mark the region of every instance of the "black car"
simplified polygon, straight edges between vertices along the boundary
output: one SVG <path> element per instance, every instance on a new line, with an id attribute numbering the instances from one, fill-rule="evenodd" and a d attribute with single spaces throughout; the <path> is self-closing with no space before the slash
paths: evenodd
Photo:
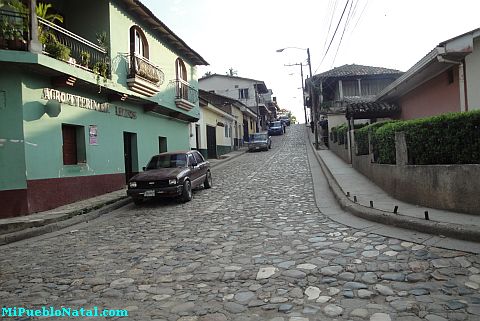
<path id="1" fill-rule="evenodd" d="M 184 202 L 189 202 L 192 198 L 192 190 L 203 184 L 205 188 L 212 188 L 212 177 L 209 164 L 198 151 L 182 151 L 163 153 L 152 157 L 144 171 L 136 175 L 129 180 L 128 186 L 127 195 L 133 198 L 134 203 L 138 205 L 145 200 L 157 197 L 178 197 Z"/>

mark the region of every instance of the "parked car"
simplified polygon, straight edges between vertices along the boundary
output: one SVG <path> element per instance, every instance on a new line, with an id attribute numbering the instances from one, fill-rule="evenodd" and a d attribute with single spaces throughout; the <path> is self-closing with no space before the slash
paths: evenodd
<path id="1" fill-rule="evenodd" d="M 266 133 L 256 133 L 251 135 L 248 144 L 248 151 L 263 150 L 267 151 L 272 148 L 271 147 L 271 137 Z"/>
<path id="2" fill-rule="evenodd" d="M 281 116 L 280 115 L 279 120 L 284 122 L 287 126 L 290 126 L 291 122 L 289 117 L 287 116 Z"/>
<path id="3" fill-rule="evenodd" d="M 268 134 L 271 135 L 283 135 L 284 131 L 285 133 L 284 127 L 285 125 L 280 121 L 274 121 L 269 123 Z"/>
<path id="4" fill-rule="evenodd" d="M 133 198 L 134 203 L 138 205 L 145 200 L 158 197 L 179 197 L 182 202 L 189 202 L 192 198 L 192 190 L 203 184 L 206 189 L 212 188 L 212 177 L 209 164 L 198 151 L 181 151 L 177 152 L 168 152 L 153 156 L 146 167 L 143 168 L 144 171 L 136 175 L 129 180 L 128 186 L 127 195 Z"/>

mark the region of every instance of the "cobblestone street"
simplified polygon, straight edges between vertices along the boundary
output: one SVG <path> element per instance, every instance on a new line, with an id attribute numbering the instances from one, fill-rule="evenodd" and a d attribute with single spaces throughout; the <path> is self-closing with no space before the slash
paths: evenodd
<path id="1" fill-rule="evenodd" d="M 56 233 L 1 247 L 0 276 L 0 301 L 3 306 L 44 306 L 93 307 L 130 310 L 128 320 L 204 321 L 241 320 L 299 321 L 332 320 L 411 321 L 480 320 L 480 256 L 420 245 L 374 234 L 369 234 L 335 223 L 319 211 L 314 201 L 312 180 L 306 152 L 304 124 L 287 127 L 286 135 L 273 138 L 272 149 L 267 152 L 248 153 L 212 170 L 214 182 L 213 189 L 195 191 L 192 202 L 182 204 L 172 201 L 154 201 L 139 206 L 129 205 L 92 221 Z"/>

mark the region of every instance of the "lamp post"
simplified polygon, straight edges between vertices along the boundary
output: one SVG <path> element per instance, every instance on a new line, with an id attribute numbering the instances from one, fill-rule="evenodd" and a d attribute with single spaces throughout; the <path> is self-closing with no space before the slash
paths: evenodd
<path id="1" fill-rule="evenodd" d="M 282 52 L 287 49 L 294 49 L 303 50 L 307 52 L 307 62 L 309 67 L 309 71 L 310 79 L 312 79 L 312 74 L 311 61 L 310 52 L 309 48 L 291 47 L 287 47 L 276 50 L 276 52 Z M 314 107 L 313 103 L 311 107 L 313 111 L 312 115 L 313 117 L 314 128 L 315 144 L 315 148 L 318 149 L 319 145 L 318 137 L 317 120 L 317 114 L 315 106 Z M 302 87 L 303 85 L 303 76 L 302 78 Z M 313 88 L 311 91 L 313 95 Z M 310 85 L 313 86 L 313 83 Z"/>
<path id="2" fill-rule="evenodd" d="M 298 88 L 302 90 L 302 101 L 304 110 L 305 124 L 306 126 L 307 124 L 307 117 L 305 100 L 304 93 L 304 83 L 303 70 L 303 66 L 305 66 L 301 63 L 298 63 L 294 64 L 285 64 L 285 66 L 295 66 L 300 65 L 301 77 L 301 88 Z"/>

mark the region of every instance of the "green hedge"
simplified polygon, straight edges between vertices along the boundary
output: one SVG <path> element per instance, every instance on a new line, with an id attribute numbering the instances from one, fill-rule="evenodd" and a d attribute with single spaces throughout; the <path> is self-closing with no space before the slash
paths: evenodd
<path id="1" fill-rule="evenodd" d="M 472 112 L 452 113 L 444 114 L 437 116 L 412 120 L 383 123 L 376 130 L 372 130 L 372 138 L 377 162 L 387 164 L 395 164 L 395 132 L 405 132 L 410 164 L 422 165 L 439 164 L 476 164 L 480 163 L 480 111 L 470 111 Z"/>
<path id="2" fill-rule="evenodd" d="M 339 126 L 337 126 L 338 141 L 339 145 L 342 145 L 346 143 L 346 137 L 348 129 L 348 128 L 347 124 L 343 124 Z"/>
<path id="3" fill-rule="evenodd" d="M 379 128 L 384 125 L 391 122 L 396 122 L 392 120 L 389 121 L 383 122 L 378 122 L 368 125 L 367 123 L 366 125 L 357 127 L 357 125 L 355 125 L 355 141 L 357 148 L 358 152 L 357 155 L 366 155 L 369 153 L 369 149 L 368 134 L 374 132 Z"/>

